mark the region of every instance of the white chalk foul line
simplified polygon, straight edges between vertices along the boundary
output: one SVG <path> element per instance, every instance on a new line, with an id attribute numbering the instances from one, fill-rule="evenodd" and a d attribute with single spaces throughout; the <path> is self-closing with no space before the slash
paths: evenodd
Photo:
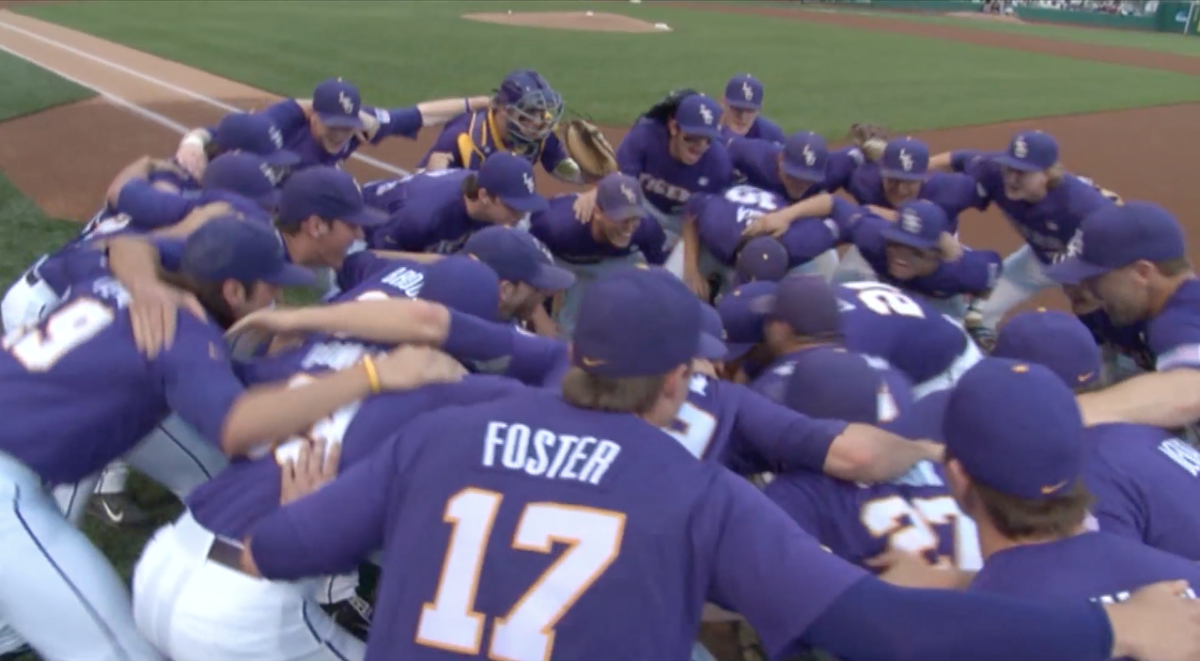
<path id="1" fill-rule="evenodd" d="M 71 53 L 77 56 L 111 68 L 131 76 L 228 112 L 243 112 L 240 108 L 208 96 L 132 69 L 123 65 L 0 20 L 0 27 Z M 59 71 L 18 53 L 0 44 L 1 49 L 87 88 L 144 117 L 185 134 L 189 129 L 159 114 L 102 90 L 95 86 L 66 75 Z M 355 153 L 350 157 L 372 166 L 399 176 L 409 175 L 410 171 L 404 169 L 368 156 Z"/>

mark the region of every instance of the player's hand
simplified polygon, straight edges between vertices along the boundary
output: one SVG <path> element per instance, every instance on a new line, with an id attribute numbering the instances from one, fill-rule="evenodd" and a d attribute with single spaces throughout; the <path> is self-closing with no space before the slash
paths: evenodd
<path id="1" fill-rule="evenodd" d="M 364 110 L 359 110 L 359 116 L 365 127 L 358 132 L 358 136 L 362 142 L 369 143 L 375 138 L 380 128 L 380 123 L 375 114 Z"/>
<path id="2" fill-rule="evenodd" d="M 1145 661 L 1183 661 L 1200 659 L 1200 600 L 1195 599 L 1186 580 L 1161 582 L 1139 589 L 1125 602 L 1105 605 L 1114 633 L 1113 657 L 1131 657 Z"/>
<path id="3" fill-rule="evenodd" d="M 436 171 L 448 169 L 452 162 L 453 158 L 452 154 L 445 152 L 433 152 L 427 160 L 424 171 Z"/>
<path id="4" fill-rule="evenodd" d="M 381 387 L 384 391 L 409 389 L 436 383 L 448 383 L 460 381 L 467 371 L 464 366 L 448 354 L 434 348 L 406 345 L 374 359 Z"/>
<path id="5" fill-rule="evenodd" d="M 280 503 L 285 505 L 314 492 L 337 477 L 340 458 L 341 443 L 329 444 L 321 437 L 301 445 L 298 456 L 293 460 L 285 461 L 281 467 L 281 494 Z"/>
<path id="6" fill-rule="evenodd" d="M 129 306 L 129 310 L 136 347 L 149 359 L 154 359 L 161 352 L 170 348 L 174 340 L 178 316 L 181 308 L 202 319 L 206 317 L 203 307 L 192 294 L 178 290 L 158 281 L 139 282 L 130 288 L 131 300 Z"/>
<path id="7" fill-rule="evenodd" d="M 745 237 L 770 236 L 779 237 L 783 235 L 791 225 L 791 220 L 779 210 L 774 212 L 766 213 L 759 216 L 744 229 L 742 234 Z"/>
<path id="8" fill-rule="evenodd" d="M 573 210 L 576 218 L 579 222 L 584 223 L 590 222 L 595 208 L 597 191 L 594 187 L 592 190 L 579 194 L 573 206 Z"/>
<path id="9" fill-rule="evenodd" d="M 885 219 L 894 222 L 899 219 L 899 215 L 895 210 L 875 205 L 867 205 L 867 209 L 874 215 Z"/>
<path id="10" fill-rule="evenodd" d="M 233 339 L 245 333 L 255 332 L 264 333 L 270 335 L 293 332 L 301 329 L 299 311 L 303 308 L 271 307 L 254 311 L 235 322 L 225 333 L 226 339 Z"/>
<path id="11" fill-rule="evenodd" d="M 948 232 L 942 232 L 938 241 L 938 248 L 943 259 L 947 261 L 956 261 L 962 258 L 963 254 L 963 247 L 954 236 Z"/>
<path id="12" fill-rule="evenodd" d="M 880 570 L 879 579 L 901 587 L 939 589 L 958 589 L 965 583 L 962 572 L 952 569 L 935 567 L 919 555 L 895 549 L 889 549 L 883 553 L 866 560 L 865 564 L 869 567 Z"/>
<path id="13" fill-rule="evenodd" d="M 706 302 L 710 300 L 710 285 L 706 278 L 700 273 L 698 269 L 690 268 L 686 268 L 684 274 L 684 282 L 693 293 L 701 300 Z"/>
<path id="14" fill-rule="evenodd" d="M 198 180 L 202 177 L 205 168 L 207 164 L 207 157 L 203 146 L 187 141 L 181 143 L 175 155 L 175 161 L 194 178 Z"/>

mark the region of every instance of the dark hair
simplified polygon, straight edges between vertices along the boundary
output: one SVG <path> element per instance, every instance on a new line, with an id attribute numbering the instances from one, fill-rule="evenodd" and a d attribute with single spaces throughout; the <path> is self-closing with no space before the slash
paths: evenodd
<path id="1" fill-rule="evenodd" d="M 233 311 L 224 297 L 223 290 L 224 281 L 214 282 L 200 282 L 186 275 L 164 271 L 160 273 L 160 278 L 164 283 L 189 292 L 193 294 L 217 324 L 223 329 L 228 329 L 236 321 Z M 254 289 L 256 283 L 239 281 L 249 296 Z"/>
<path id="2" fill-rule="evenodd" d="M 479 200 L 479 192 L 481 189 L 478 182 L 478 175 L 474 172 L 470 172 L 463 180 L 461 186 L 461 191 L 464 197 L 472 201 Z"/>
<path id="3" fill-rule="evenodd" d="M 667 121 L 673 117 L 678 107 L 682 100 L 699 92 L 689 88 L 674 90 L 670 92 L 661 100 L 647 110 L 642 116 L 665 125 Z"/>

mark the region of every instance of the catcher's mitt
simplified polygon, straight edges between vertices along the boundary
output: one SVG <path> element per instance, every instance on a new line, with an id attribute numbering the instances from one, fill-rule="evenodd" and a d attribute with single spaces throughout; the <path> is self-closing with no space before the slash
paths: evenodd
<path id="1" fill-rule="evenodd" d="M 584 181 L 593 182 L 607 175 L 619 171 L 614 149 L 596 125 L 589 121 L 581 118 L 574 118 L 557 126 L 556 131 L 568 154 L 579 165 Z"/>
<path id="2" fill-rule="evenodd" d="M 876 125 L 855 123 L 850 126 L 849 138 L 862 151 L 865 158 L 870 162 L 876 162 L 881 159 L 889 137 L 889 132 L 886 128 Z"/>

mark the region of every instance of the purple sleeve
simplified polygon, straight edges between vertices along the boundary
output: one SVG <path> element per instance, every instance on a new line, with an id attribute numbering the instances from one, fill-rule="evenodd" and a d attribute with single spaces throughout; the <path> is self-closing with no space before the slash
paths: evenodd
<path id="1" fill-rule="evenodd" d="M 155 188 L 150 182 L 143 180 L 132 180 L 124 185 L 119 192 L 115 211 L 128 215 L 130 219 L 130 226 L 147 231 L 171 225 L 183 219 L 196 204 L 196 200 L 183 197 L 175 193 L 166 192 Z"/>
<path id="2" fill-rule="evenodd" d="M 667 255 L 664 249 L 667 240 L 665 232 L 658 222 L 650 218 L 643 218 L 633 238 L 633 242 L 639 249 L 649 264 L 659 266 L 665 263 Z"/>
<path id="3" fill-rule="evenodd" d="M 864 257 L 872 260 L 885 259 L 886 241 L 882 233 L 883 229 L 892 223 L 888 220 L 867 212 L 855 215 L 852 225 L 845 228 L 848 236 Z"/>
<path id="4" fill-rule="evenodd" d="M 692 517 L 691 530 L 695 558 L 712 572 L 708 592 L 709 600 L 742 614 L 758 634 L 772 658 L 800 637 L 842 593 L 869 574 L 827 552 L 749 482 L 719 467 L 714 467 L 716 473 Z"/>
<path id="5" fill-rule="evenodd" d="M 199 432 L 203 437 L 219 447 L 226 418 L 236 402 L 244 393 L 244 387 L 233 371 L 227 351 L 227 346 L 220 332 L 208 322 L 198 319 L 190 312 L 179 310 L 174 344 L 156 361 L 169 407 Z"/>
<path id="6" fill-rule="evenodd" d="M 956 173 L 952 174 L 938 173 L 932 179 L 935 185 L 934 193 L 927 198 L 940 206 L 956 222 L 957 216 L 967 209 L 983 209 L 986 205 L 986 197 L 980 195 L 978 184 L 974 178 L 970 176 Z"/>
<path id="7" fill-rule="evenodd" d="M 842 228 L 832 219 L 806 218 L 792 223 L 779 240 L 787 250 L 790 264 L 797 265 L 806 263 L 838 245 L 842 238 Z"/>
<path id="8" fill-rule="evenodd" d="M 371 274 L 390 265 L 390 260 L 376 254 L 369 250 L 363 250 L 346 256 L 341 267 L 336 274 L 336 284 L 343 291 L 351 289 L 361 283 Z"/>
<path id="9" fill-rule="evenodd" d="M 377 134 L 371 139 L 371 144 L 376 145 L 388 137 L 399 136 L 411 139 L 415 139 L 423 126 L 423 117 L 416 106 L 408 107 L 385 109 L 369 107 L 362 107 L 365 111 L 374 114 L 380 125 Z"/>
<path id="10" fill-rule="evenodd" d="M 567 357 L 567 344 L 562 341 L 541 336 L 528 334 L 513 330 L 511 338 L 512 346 L 512 359 L 505 375 L 529 385 L 541 385 L 547 378 Z"/>
<path id="11" fill-rule="evenodd" d="M 450 167 L 463 167 L 459 161 L 458 136 L 462 134 L 462 128 L 457 122 L 452 122 L 444 126 L 433 144 L 422 158 L 417 165 L 419 170 L 426 166 L 429 156 L 434 153 L 450 153 L 454 157 Z"/>
<path id="12" fill-rule="evenodd" d="M 269 580 L 293 580 L 320 575 L 341 574 L 351 570 L 372 552 L 382 547 L 390 508 L 400 506 L 404 491 L 401 477 L 408 465 L 411 452 L 402 451 L 417 444 L 410 430 L 396 434 L 372 454 L 317 491 L 276 510 L 255 525 L 249 535 L 252 556 L 261 575 Z"/>
<path id="13" fill-rule="evenodd" d="M 1148 324 L 1146 334 L 1146 343 L 1150 351 L 1156 356 L 1154 368 L 1158 371 L 1166 371 L 1179 368 L 1200 369 L 1200 317 L 1193 310 L 1175 306 L 1168 308 Z"/>
<path id="14" fill-rule="evenodd" d="M 963 255 L 959 260 L 943 263 L 944 267 L 950 272 L 957 286 L 956 291 L 972 293 L 980 293 L 989 291 L 994 288 L 1002 272 L 1003 261 L 998 253 L 988 250 L 972 250 L 964 249 Z"/>
<path id="15" fill-rule="evenodd" d="M 616 150 L 616 158 L 619 170 L 626 175 L 637 178 L 643 171 L 645 159 L 644 146 L 641 141 L 643 130 L 639 130 L 639 126 L 635 125 L 620 143 Z"/>
<path id="16" fill-rule="evenodd" d="M 832 193 L 844 189 L 848 184 L 851 176 L 857 167 L 863 163 L 863 157 L 861 151 L 856 147 L 849 147 L 830 152 L 824 183 L 824 191 Z"/>
<path id="17" fill-rule="evenodd" d="M 304 111 L 294 99 L 284 99 L 264 109 L 260 112 L 270 118 L 274 124 L 285 136 L 289 133 L 307 125 L 308 120 Z"/>
<path id="18" fill-rule="evenodd" d="M 763 490 L 764 495 L 775 504 L 803 529 L 819 541 L 821 513 L 827 506 L 820 494 L 814 492 L 812 480 L 801 474 L 784 474 L 776 476 Z"/>
<path id="19" fill-rule="evenodd" d="M 434 230 L 430 225 L 438 221 L 435 217 L 424 213 L 420 205 L 414 204 L 406 207 L 391 217 L 372 237 L 371 248 L 416 252 L 420 252 L 431 243 L 430 238 Z"/>
<path id="20" fill-rule="evenodd" d="M 1098 448 L 1085 466 L 1084 481 L 1088 491 L 1093 494 L 1095 501 L 1090 511 L 1097 521 L 1101 530 L 1143 542 L 1148 525 L 1145 515 L 1147 511 L 1144 495 L 1135 482 L 1106 458 L 1102 448 Z"/>
<path id="21" fill-rule="evenodd" d="M 736 414 L 733 438 L 747 445 L 759 456 L 774 465 L 774 472 L 801 468 L 819 472 L 823 471 L 826 458 L 833 442 L 848 427 L 846 422 L 810 418 L 774 402 L 744 386 L 732 384 L 741 394 Z"/>
<path id="22" fill-rule="evenodd" d="M 709 173 L 708 182 L 702 189 L 715 194 L 721 193 L 733 185 L 734 172 L 732 163 L 729 153 L 723 144 L 713 144 L 708 153 L 712 155 L 713 160 Z"/>
<path id="23" fill-rule="evenodd" d="M 518 333 L 510 326 L 487 321 L 471 315 L 450 310 L 450 326 L 446 340 L 442 344 L 442 349 L 457 359 L 473 361 L 487 361 L 513 356 L 513 344 Z"/>
<path id="24" fill-rule="evenodd" d="M 852 236 L 854 227 L 860 217 L 868 213 L 866 209 L 855 203 L 839 197 L 833 197 L 832 212 L 830 216 L 837 224 L 839 228 L 841 236 L 848 239 Z"/>
<path id="25" fill-rule="evenodd" d="M 542 166 L 547 172 L 551 172 L 563 161 L 569 157 L 562 143 L 556 134 L 552 133 L 545 139 L 542 152 L 539 159 Z"/>
<path id="26" fill-rule="evenodd" d="M 977 150 L 955 150 L 950 153 L 951 169 L 957 173 L 969 173 L 983 161 L 984 161 L 990 153 Z"/>

